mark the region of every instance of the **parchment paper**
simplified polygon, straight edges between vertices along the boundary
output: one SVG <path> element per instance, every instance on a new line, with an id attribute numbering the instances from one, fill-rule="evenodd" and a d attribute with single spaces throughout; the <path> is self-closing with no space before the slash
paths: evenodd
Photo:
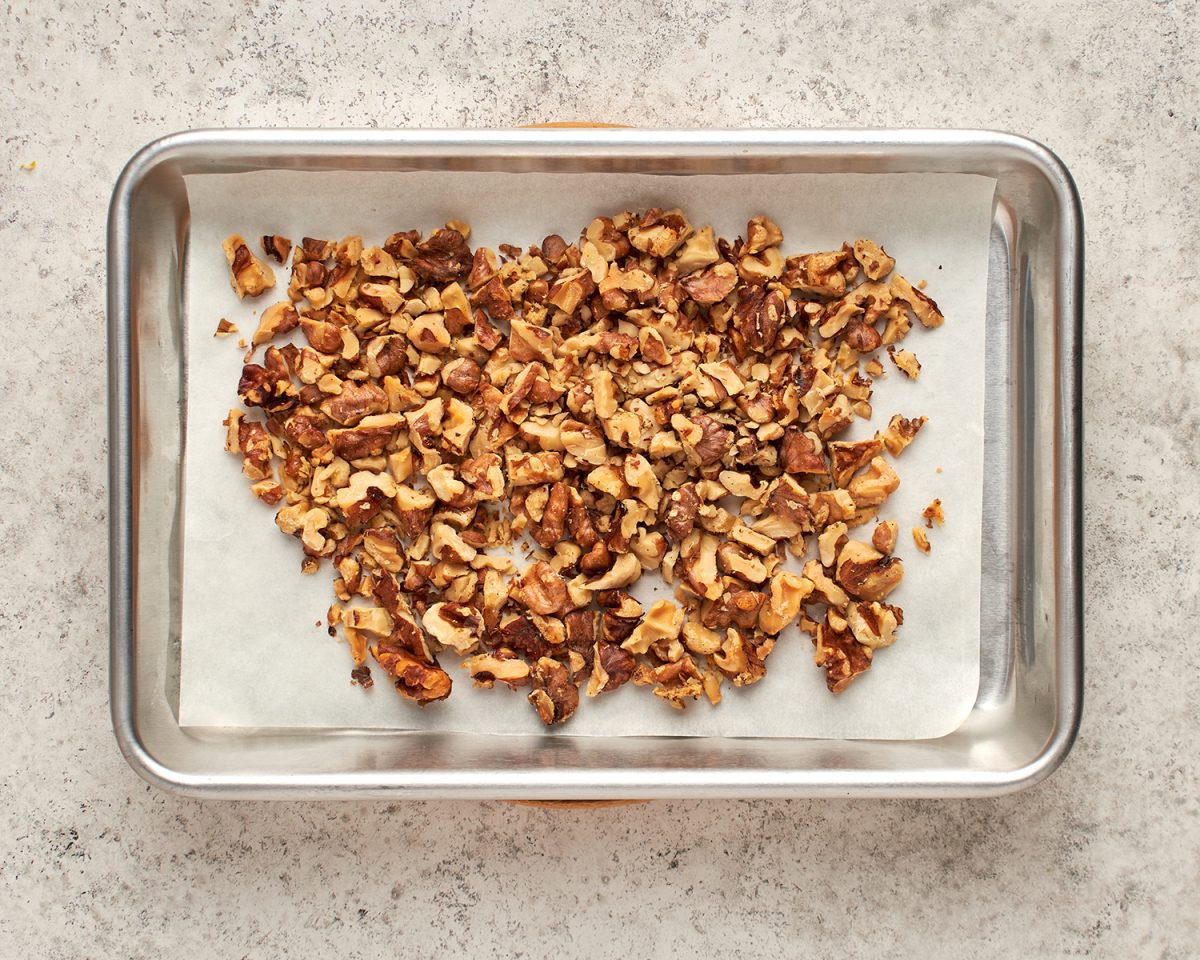
<path id="1" fill-rule="evenodd" d="M 942 736 L 959 726 L 975 699 L 979 675 L 984 353 L 987 266 L 994 180 L 969 175 L 760 175 L 671 177 L 643 175 L 282 172 L 188 177 L 192 216 L 186 262 L 187 384 L 184 562 L 180 712 L 184 726 L 394 728 L 538 735 L 656 735 L 919 739 Z M 285 295 L 289 269 L 276 266 L 277 288 L 240 304 L 230 286 L 220 241 L 236 230 L 256 249 L 263 233 L 335 238 L 354 233 L 379 244 L 392 231 L 414 228 L 427 232 L 454 217 L 472 223 L 471 247 L 509 242 L 525 246 L 555 232 L 572 239 L 593 216 L 649 206 L 682 207 L 696 226 L 709 222 L 727 238 L 743 234 L 748 217 L 766 212 L 784 228 L 786 253 L 824 250 L 866 236 L 883 244 L 912 283 L 923 278 L 948 319 L 938 331 L 916 325 L 904 344 L 924 365 L 918 382 L 907 381 L 880 351 L 888 375 L 876 382 L 871 425 L 856 421 L 849 438 L 869 436 L 895 413 L 931 418 L 915 442 L 895 461 L 902 482 L 880 516 L 899 522 L 898 551 L 907 574 L 890 601 L 902 605 L 906 618 L 894 646 L 878 651 L 872 668 L 836 698 L 827 691 L 808 636 L 789 626 L 771 655 L 765 680 L 745 689 L 724 684 L 725 701 L 714 709 L 701 699 L 681 713 L 634 685 L 584 702 L 569 724 L 547 731 L 519 691 L 475 689 L 453 655 L 441 658 L 456 682 L 450 699 L 421 709 L 397 695 L 376 665 L 376 686 L 368 692 L 350 684 L 350 653 L 318 624 L 333 597 L 329 565 L 312 577 L 300 574 L 301 550 L 272 523 L 275 509 L 253 499 L 236 457 L 224 452 L 222 419 L 233 405 L 243 356 L 234 338 L 213 339 L 217 321 L 225 316 L 249 339 L 260 311 Z M 947 525 L 930 531 L 932 555 L 919 554 L 909 532 L 933 497 L 943 500 Z M 638 599 L 670 595 L 657 576 L 646 575 Z"/>

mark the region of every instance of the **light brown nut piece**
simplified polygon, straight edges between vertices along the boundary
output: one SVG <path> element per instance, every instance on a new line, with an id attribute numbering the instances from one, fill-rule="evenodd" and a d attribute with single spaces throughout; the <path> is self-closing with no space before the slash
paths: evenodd
<path id="1" fill-rule="evenodd" d="M 890 420 L 887 427 L 879 437 L 883 442 L 889 453 L 895 456 L 902 452 L 915 438 L 917 434 L 927 421 L 925 416 L 912 419 L 907 419 L 899 415 L 894 415 Z"/>
<path id="2" fill-rule="evenodd" d="M 683 288 L 691 299 L 702 305 L 714 304 L 724 300 L 736 287 L 738 280 L 737 270 L 733 264 L 723 261 L 698 272 L 693 273 L 682 281 Z"/>
<path id="3" fill-rule="evenodd" d="M 497 681 L 505 683 L 512 688 L 528 683 L 531 668 L 527 662 L 515 656 L 511 651 L 502 649 L 491 654 L 481 654 L 466 658 L 461 665 L 467 670 L 477 686 L 489 688 Z"/>
<path id="4" fill-rule="evenodd" d="M 690 236 L 678 253 L 674 262 L 677 274 L 681 278 L 686 277 L 705 267 L 717 263 L 721 258 L 717 248 L 712 227 L 707 225 Z"/>
<path id="5" fill-rule="evenodd" d="M 872 545 L 882 553 L 890 555 L 894 550 L 896 543 L 898 531 L 898 524 L 891 519 L 878 524 L 872 535 Z"/>
<path id="6" fill-rule="evenodd" d="M 239 328 L 225 318 L 221 318 L 214 333 L 214 337 L 223 338 L 235 333 L 239 332 Z"/>
<path id="7" fill-rule="evenodd" d="M 911 528 L 912 537 L 916 546 L 922 553 L 929 554 L 931 551 L 931 546 L 925 531 L 923 528 L 918 526 Z"/>
<path id="8" fill-rule="evenodd" d="M 915 354 L 910 351 L 904 350 L 897 351 L 894 347 L 888 346 L 888 353 L 894 364 L 910 379 L 915 380 L 920 376 L 921 365 Z"/>
<path id="9" fill-rule="evenodd" d="M 783 233 L 775 222 L 764 216 L 755 216 L 747 223 L 747 234 L 744 252 L 751 255 L 757 254 L 770 247 L 775 247 L 783 242 Z"/>
<path id="10" fill-rule="evenodd" d="M 870 462 L 867 472 L 852 479 L 847 487 L 855 505 L 860 508 L 880 505 L 899 487 L 900 479 L 893 468 L 881 457 L 874 457 Z"/>
<path id="11" fill-rule="evenodd" d="M 768 599 L 760 608 L 758 616 L 758 628 L 766 634 L 777 635 L 797 617 L 805 600 L 813 593 L 814 585 L 810 580 L 791 571 L 784 570 L 774 575 L 771 579 Z"/>
<path id="12" fill-rule="evenodd" d="M 547 562 L 536 562 L 529 567 L 517 582 L 513 598 L 533 613 L 541 615 L 560 615 L 568 611 L 571 606 L 566 582 Z"/>
<path id="13" fill-rule="evenodd" d="M 941 500 L 935 498 L 922 512 L 925 522 L 926 528 L 932 528 L 935 523 L 940 526 L 944 524 L 945 518 Z"/>
<path id="14" fill-rule="evenodd" d="M 846 610 L 845 619 L 856 640 L 865 646 L 875 649 L 891 645 L 896 640 L 895 633 L 898 626 L 903 623 L 903 611 L 898 607 L 877 602 L 863 603 L 850 603 Z"/>
<path id="15" fill-rule="evenodd" d="M 881 554 L 870 545 L 861 541 L 849 540 L 837 557 L 836 580 L 851 596 L 868 601 L 881 601 L 899 585 L 903 577 L 903 564 L 898 558 Z"/>
<path id="16" fill-rule="evenodd" d="M 443 646 L 451 648 L 460 655 L 468 654 L 476 648 L 482 636 L 483 622 L 481 615 L 475 608 L 462 603 L 438 602 L 430 606 L 425 612 L 422 618 L 422 623 L 431 638 Z"/>
<path id="17" fill-rule="evenodd" d="M 224 252 L 231 271 L 231 285 L 241 300 L 246 296 L 256 297 L 275 285 L 275 277 L 270 267 L 252 253 L 241 235 L 235 233 L 228 236 L 223 243 Z"/>
<path id="18" fill-rule="evenodd" d="M 652 604 L 643 619 L 633 631 L 631 635 L 620 644 L 623 649 L 636 654 L 645 654 L 652 644 L 677 639 L 683 627 L 685 612 L 670 600 L 659 600 Z"/>
<path id="19" fill-rule="evenodd" d="M 862 268 L 865 275 L 872 281 L 880 281 L 890 273 L 895 266 L 896 260 L 889 256 L 884 249 L 873 241 L 866 239 L 855 240 L 853 247 L 854 256 Z"/>
<path id="20" fill-rule="evenodd" d="M 941 313 L 935 301 L 913 286 L 898 273 L 892 276 L 891 289 L 893 296 L 906 302 L 923 325 L 928 328 L 940 327 L 944 322 L 944 317 Z"/>

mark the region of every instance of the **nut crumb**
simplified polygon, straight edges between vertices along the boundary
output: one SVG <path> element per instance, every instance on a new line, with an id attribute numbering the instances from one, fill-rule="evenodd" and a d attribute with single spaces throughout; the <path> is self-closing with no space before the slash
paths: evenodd
<path id="1" fill-rule="evenodd" d="M 920 527 L 913 527 L 911 531 L 913 539 L 918 549 L 925 554 L 929 554 L 931 550 L 931 546 L 924 529 Z"/>
<path id="2" fill-rule="evenodd" d="M 944 524 L 945 518 L 941 500 L 936 498 L 923 510 L 922 515 L 925 519 L 925 527 L 931 529 L 935 523 L 940 526 Z"/>
<path id="3" fill-rule="evenodd" d="M 239 331 L 237 326 L 224 318 L 220 318 L 213 337 L 223 338 Z"/>

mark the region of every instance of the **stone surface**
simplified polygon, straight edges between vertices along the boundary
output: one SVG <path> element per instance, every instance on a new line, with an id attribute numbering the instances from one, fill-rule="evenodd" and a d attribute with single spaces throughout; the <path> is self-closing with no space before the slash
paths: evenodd
<path id="1" fill-rule="evenodd" d="M 343 8 L 294 3 L 63 2 L 9 4 L 0 36 L 0 249 L 8 263 L 0 461 L 0 519 L 5 575 L 1 584 L 0 953 L 3 957 L 179 956 L 183 945 L 220 958 L 342 956 L 779 956 L 1021 956 L 1193 957 L 1200 946 L 1195 907 L 1200 871 L 1198 696 L 1197 451 L 1200 409 L 1195 265 L 1200 258 L 1197 3 L 1141 0 L 814 4 L 789 2 L 550 5 L 359 2 Z M 104 226 L 108 193 L 124 160 L 145 141 L 175 128 L 255 125 L 502 126 L 578 117 L 652 126 L 978 126 L 1010 129 L 1048 142 L 1075 172 L 1087 211 L 1087 710 L 1077 749 L 1054 778 L 1021 795 L 975 802 L 680 802 L 582 813 L 474 803 L 197 803 L 148 789 L 121 760 L 108 727 L 106 682 Z"/>

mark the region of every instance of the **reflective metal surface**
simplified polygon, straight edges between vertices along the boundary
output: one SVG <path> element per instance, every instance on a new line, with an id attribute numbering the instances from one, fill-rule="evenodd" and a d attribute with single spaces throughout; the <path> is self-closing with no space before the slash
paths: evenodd
<path id="1" fill-rule="evenodd" d="M 1071 748 L 1082 709 L 1081 337 L 1082 226 L 1079 202 L 1069 174 L 1055 155 L 1034 142 L 1000 133 L 951 131 L 657 131 L 559 129 L 512 131 L 199 131 L 164 137 L 136 154 L 118 180 L 109 213 L 109 266 L 111 705 L 115 735 L 131 766 L 156 786 L 192 795 L 235 797 L 417 797 L 538 798 L 990 795 L 1026 787 L 1052 772 Z M 450 170 L 667 173 L 968 172 L 997 179 L 988 306 L 981 679 L 976 705 L 959 730 L 938 740 L 893 742 L 767 739 L 549 738 L 378 731 L 183 731 L 177 721 L 179 643 L 181 463 L 184 442 L 182 266 L 190 229 L 186 174 L 263 170 Z"/>

